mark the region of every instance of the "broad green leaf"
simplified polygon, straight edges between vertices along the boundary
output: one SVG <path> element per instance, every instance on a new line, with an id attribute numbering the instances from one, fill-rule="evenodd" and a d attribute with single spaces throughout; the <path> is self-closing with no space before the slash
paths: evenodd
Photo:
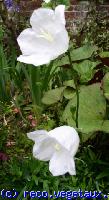
<path id="1" fill-rule="evenodd" d="M 67 87 L 64 91 L 64 93 L 63 94 L 66 99 L 72 99 L 75 95 L 76 94 L 74 89 L 70 87 Z"/>
<path id="2" fill-rule="evenodd" d="M 89 133 L 89 138 L 94 132 L 99 131 L 103 131 L 109 133 L 109 122 L 108 120 L 104 120 L 106 111 L 106 102 L 104 97 L 103 96 L 101 88 L 100 90 L 100 85 L 99 83 L 88 86 L 81 86 L 79 96 L 79 116 L 78 120 L 79 126 L 79 132 L 80 130 L 83 134 L 83 137 L 84 141 L 87 137 L 88 140 L 88 135 Z M 69 102 L 66 107 L 63 114 L 63 120 L 71 126 L 76 127 L 75 122 L 75 115 L 76 111 L 72 116 L 72 108 L 76 108 L 76 96 L 74 96 Z M 86 138 L 85 139 L 85 135 L 86 133 Z"/>
<path id="3" fill-rule="evenodd" d="M 102 58 L 104 58 L 109 57 L 109 52 L 102 52 L 98 55 Z"/>
<path id="4" fill-rule="evenodd" d="M 69 59 L 67 55 L 66 55 L 62 57 L 61 56 L 59 60 L 59 58 L 55 60 L 54 61 L 53 66 L 58 67 L 65 66 L 63 65 L 68 65 L 69 63 Z"/>
<path id="5" fill-rule="evenodd" d="M 101 131 L 106 132 L 104 133 L 109 133 L 109 120 L 104 120 L 102 124 Z"/>
<path id="6" fill-rule="evenodd" d="M 85 45 L 81 47 L 73 50 L 71 53 L 71 55 L 72 61 L 76 61 L 90 58 L 92 55 L 97 49 L 97 48 L 98 47 L 89 45 Z"/>
<path id="7" fill-rule="evenodd" d="M 61 87 L 59 88 L 53 89 L 46 92 L 45 93 L 42 99 L 42 103 L 48 105 L 50 105 L 56 103 L 60 100 L 61 100 L 63 92 L 66 87 Z"/>
<path id="8" fill-rule="evenodd" d="M 63 84 L 65 85 L 63 86 L 71 87 L 75 89 L 75 86 L 73 78 L 72 80 L 65 81 Z"/>
<path id="9" fill-rule="evenodd" d="M 94 68 L 100 63 L 99 61 L 95 62 L 93 62 L 89 60 L 85 60 L 79 63 L 75 63 L 74 62 L 73 67 L 77 72 L 80 78 L 80 81 L 83 82 L 87 82 L 93 78 L 95 72 Z"/>
<path id="10" fill-rule="evenodd" d="M 104 95 L 109 101 L 109 72 L 107 73 L 106 73 L 103 79 L 103 87 Z"/>

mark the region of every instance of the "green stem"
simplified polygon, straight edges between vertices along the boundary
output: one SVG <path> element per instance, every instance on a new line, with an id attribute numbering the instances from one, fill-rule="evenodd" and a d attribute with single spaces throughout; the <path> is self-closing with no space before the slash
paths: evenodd
<path id="1" fill-rule="evenodd" d="M 49 65 L 45 74 L 45 75 L 42 85 L 42 91 L 47 91 L 47 90 L 51 76 L 51 72 L 53 65 L 53 60 Z"/>
<path id="2" fill-rule="evenodd" d="M 68 56 L 71 67 L 72 71 L 72 73 L 74 81 L 76 92 L 77 101 L 76 110 L 76 126 L 78 129 L 78 120 L 79 106 L 79 93 L 78 86 L 77 73 L 73 68 L 72 59 L 71 58 L 70 51 L 68 51 Z"/>
<path id="3" fill-rule="evenodd" d="M 76 86 L 76 90 L 77 102 L 76 115 L 76 126 L 78 129 L 78 119 L 79 107 L 79 97 L 78 84 Z"/>
<path id="4" fill-rule="evenodd" d="M 37 121 L 39 121 L 41 112 L 42 110 L 41 98 L 42 96 L 42 87 L 40 79 L 40 69 L 39 67 L 35 67 L 31 66 L 30 71 L 30 76 L 31 74 L 30 78 L 31 76 L 30 81 L 31 88 L 33 103 L 33 108 L 35 109 L 33 109 L 37 119 Z"/>
<path id="5" fill-rule="evenodd" d="M 41 89 L 40 74 L 40 68 L 38 67 L 33 67 L 32 65 L 31 70 L 31 83 L 32 93 L 34 104 L 38 106 L 41 106 Z"/>

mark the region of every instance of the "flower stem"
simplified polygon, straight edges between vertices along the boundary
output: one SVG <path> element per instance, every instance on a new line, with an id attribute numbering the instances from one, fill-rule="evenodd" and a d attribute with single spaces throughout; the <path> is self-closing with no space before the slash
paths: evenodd
<path id="1" fill-rule="evenodd" d="M 72 60 L 71 57 L 69 49 L 67 53 L 68 55 L 69 60 L 71 67 L 72 73 L 74 81 L 76 92 L 77 101 L 76 110 L 76 118 L 75 123 L 76 121 L 76 126 L 78 129 L 78 121 L 79 107 L 79 96 L 78 83 L 78 77 L 77 73 L 73 68 Z"/>
<path id="2" fill-rule="evenodd" d="M 29 66 L 31 67 L 30 70 L 30 78 L 31 76 L 30 80 L 30 84 L 32 97 L 33 103 L 33 109 L 38 122 L 39 122 L 40 116 L 41 113 L 43 108 L 42 105 L 41 100 L 42 94 L 42 90 L 41 86 L 42 88 L 40 77 L 40 68 L 38 67 Z"/>
<path id="3" fill-rule="evenodd" d="M 49 83 L 51 75 L 51 71 L 53 66 L 53 61 L 51 61 L 45 73 L 45 75 L 42 85 L 42 92 L 45 91 L 43 92 L 47 91 L 47 90 Z"/>

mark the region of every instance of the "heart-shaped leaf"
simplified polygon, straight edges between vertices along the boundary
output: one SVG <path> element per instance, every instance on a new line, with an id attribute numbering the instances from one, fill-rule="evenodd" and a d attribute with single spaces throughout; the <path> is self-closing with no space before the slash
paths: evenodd
<path id="1" fill-rule="evenodd" d="M 72 99 L 76 94 L 74 89 L 70 87 L 67 87 L 64 91 L 64 93 L 63 94 L 66 99 Z"/>
<path id="2" fill-rule="evenodd" d="M 109 57 L 109 52 L 105 51 L 107 52 L 102 52 L 98 55 L 102 58 L 104 58 Z"/>
<path id="3" fill-rule="evenodd" d="M 74 88 L 75 90 L 75 84 L 73 79 L 71 80 L 64 81 L 64 85 L 68 87 Z"/>
<path id="4" fill-rule="evenodd" d="M 75 72 L 76 70 L 80 78 L 80 81 L 84 83 L 85 82 L 87 82 L 93 78 L 95 72 L 94 68 L 100 63 L 99 61 L 95 62 L 93 62 L 89 60 L 85 60 L 79 63 L 74 63 L 73 66 L 74 70 L 75 68 Z"/>
<path id="5" fill-rule="evenodd" d="M 107 73 L 106 73 L 103 79 L 103 84 L 104 96 L 107 97 L 105 98 L 109 100 L 109 72 Z"/>
<path id="6" fill-rule="evenodd" d="M 90 137 L 90 135 L 97 131 L 100 131 L 109 132 L 109 122 L 108 120 L 104 120 L 106 111 L 106 102 L 101 89 L 100 88 L 101 85 L 99 83 L 88 86 L 81 86 L 79 94 L 79 116 L 78 118 L 79 130 L 83 133 L 83 137 L 85 141 L 85 133 L 88 140 L 88 133 Z M 63 120 L 71 126 L 76 127 L 75 120 L 75 116 L 76 112 L 72 114 L 72 108 L 76 107 L 77 102 L 76 96 L 74 96 L 69 102 L 66 107 L 63 114 Z"/>
<path id="7" fill-rule="evenodd" d="M 71 52 L 71 57 L 72 61 L 75 61 L 87 59 L 91 57 L 93 53 L 98 49 L 96 48 L 98 47 L 94 46 L 88 44 L 86 45 L 85 45 L 79 48 L 75 49 L 72 51 Z"/>
<path id="8" fill-rule="evenodd" d="M 46 92 L 45 93 L 42 99 L 42 103 L 48 105 L 50 105 L 56 103 L 60 100 L 61 100 L 63 92 L 66 87 L 61 87 L 59 88 L 53 89 Z"/>

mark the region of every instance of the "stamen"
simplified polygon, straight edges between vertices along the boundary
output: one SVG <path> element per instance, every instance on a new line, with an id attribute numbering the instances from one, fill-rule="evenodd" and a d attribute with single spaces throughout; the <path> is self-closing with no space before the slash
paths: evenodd
<path id="1" fill-rule="evenodd" d="M 60 151 L 60 146 L 57 142 L 54 147 L 55 147 L 56 151 Z"/>
<path id="2" fill-rule="evenodd" d="M 44 38 L 50 42 L 53 42 L 54 39 L 51 33 L 41 28 L 40 30 L 41 34 L 40 33 L 38 37 L 40 37 Z"/>

